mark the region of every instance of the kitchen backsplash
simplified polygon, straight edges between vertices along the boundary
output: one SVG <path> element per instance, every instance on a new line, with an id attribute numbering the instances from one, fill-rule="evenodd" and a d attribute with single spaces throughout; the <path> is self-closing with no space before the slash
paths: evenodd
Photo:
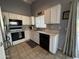
<path id="1" fill-rule="evenodd" d="M 48 30 L 58 30 L 59 31 L 61 29 L 60 24 L 49 24 L 48 23 L 47 28 L 36 28 L 37 31 L 41 31 Z"/>
<path id="2" fill-rule="evenodd" d="M 27 25 L 25 25 L 21 28 L 24 30 L 29 30 L 30 28 L 29 27 L 31 26 Z"/>
<path id="3" fill-rule="evenodd" d="M 60 30 L 61 29 L 60 24 L 49 24 L 48 26 L 47 24 L 47 29 L 54 30 Z"/>

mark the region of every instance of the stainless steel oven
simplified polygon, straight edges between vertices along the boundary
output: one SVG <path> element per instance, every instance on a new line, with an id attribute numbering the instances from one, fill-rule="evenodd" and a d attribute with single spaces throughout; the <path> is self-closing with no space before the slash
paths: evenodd
<path id="1" fill-rule="evenodd" d="M 12 41 L 15 41 L 25 38 L 25 34 L 23 30 L 22 32 L 17 32 L 11 33 Z"/>

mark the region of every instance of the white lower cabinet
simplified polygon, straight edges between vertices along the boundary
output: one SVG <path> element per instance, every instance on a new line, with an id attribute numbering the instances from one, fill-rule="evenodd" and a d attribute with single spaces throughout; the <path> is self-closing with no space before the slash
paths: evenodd
<path id="1" fill-rule="evenodd" d="M 38 45 L 39 43 L 39 33 L 37 31 L 35 34 L 35 41 Z"/>
<path id="2" fill-rule="evenodd" d="M 30 30 L 26 30 L 25 33 L 25 39 L 27 42 L 30 38 Z"/>
<path id="3" fill-rule="evenodd" d="M 30 30 L 32 31 L 30 33 L 31 37 L 30 35 L 32 41 L 34 41 L 34 37 L 35 31 Z"/>
<path id="4" fill-rule="evenodd" d="M 52 35 L 48 34 L 44 32 L 36 31 L 32 31 L 31 36 L 32 34 L 31 38 L 33 41 L 40 45 L 40 46 L 53 54 L 56 54 L 58 47 L 58 41 L 59 35 L 58 34 Z M 41 34 L 40 35 L 40 33 L 41 33 Z M 48 37 L 49 37 L 49 38 L 48 39 Z"/>
<path id="5" fill-rule="evenodd" d="M 41 31 L 40 36 L 40 46 L 46 50 L 52 53 L 52 54 L 56 54 L 58 47 L 58 37 L 59 35 L 58 34 L 52 35 L 45 32 L 43 34 Z"/>
<path id="6" fill-rule="evenodd" d="M 39 33 L 35 31 L 31 31 L 31 40 L 37 43 L 38 45 L 39 43 Z"/>
<path id="7" fill-rule="evenodd" d="M 58 39 L 59 35 L 54 35 L 56 36 L 50 36 L 50 41 L 49 48 L 50 46 L 49 51 L 54 54 L 57 52 L 58 46 Z"/>

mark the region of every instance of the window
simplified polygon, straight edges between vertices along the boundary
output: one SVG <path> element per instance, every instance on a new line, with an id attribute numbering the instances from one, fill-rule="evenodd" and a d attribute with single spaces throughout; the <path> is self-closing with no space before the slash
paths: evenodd
<path id="1" fill-rule="evenodd" d="M 46 25 L 44 19 L 44 15 L 36 17 L 36 27 L 39 28 L 46 28 Z"/>

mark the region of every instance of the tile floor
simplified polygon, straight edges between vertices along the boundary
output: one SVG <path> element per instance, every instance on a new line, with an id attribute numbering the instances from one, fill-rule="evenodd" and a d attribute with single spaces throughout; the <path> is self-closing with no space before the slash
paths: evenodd
<path id="1" fill-rule="evenodd" d="M 55 55 L 52 54 L 48 52 L 39 46 L 34 47 L 36 48 L 32 48 L 25 42 L 20 44 L 19 44 L 10 48 L 9 47 L 9 52 L 10 58 L 8 59 L 73 59 L 69 57 L 67 57 L 65 56 L 59 53 L 58 53 Z"/>

